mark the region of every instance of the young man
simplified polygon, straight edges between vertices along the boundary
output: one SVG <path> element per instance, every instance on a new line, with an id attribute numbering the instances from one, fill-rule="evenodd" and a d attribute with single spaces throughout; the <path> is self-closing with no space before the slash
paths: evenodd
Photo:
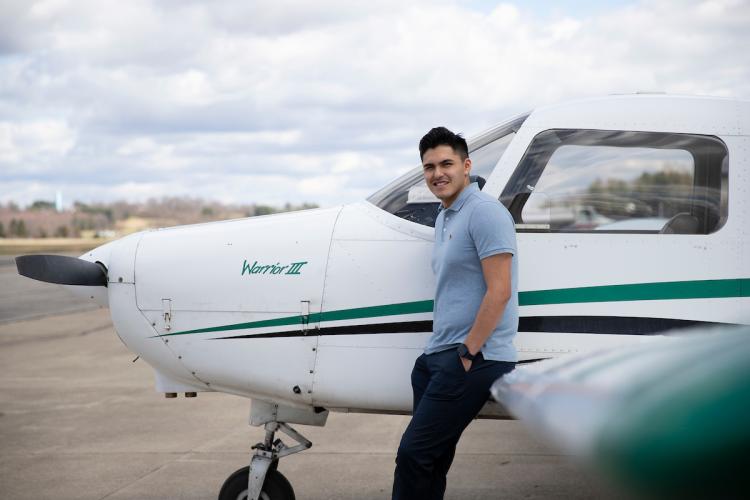
<path id="1" fill-rule="evenodd" d="M 463 431 L 488 400 L 490 387 L 494 381 L 514 368 L 517 355 L 512 343 L 518 327 L 517 266 L 515 228 L 512 216 L 498 200 L 479 191 L 478 185 L 469 181 L 471 166 L 466 140 L 443 127 L 431 129 L 419 143 L 425 181 L 431 192 L 441 200 L 441 209 L 436 221 L 432 266 L 436 279 L 433 332 L 422 355 L 416 360 L 411 377 L 413 392 L 413 417 L 402 438 L 397 454 L 393 490 L 393 500 L 442 499 L 446 488 L 446 476 L 453 459 L 456 445 Z"/>

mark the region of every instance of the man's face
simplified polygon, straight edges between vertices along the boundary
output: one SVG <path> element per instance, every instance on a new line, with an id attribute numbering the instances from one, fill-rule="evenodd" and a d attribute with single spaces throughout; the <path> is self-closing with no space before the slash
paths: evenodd
<path id="1" fill-rule="evenodd" d="M 425 151 L 422 160 L 424 177 L 430 191 L 442 202 L 445 207 L 449 207 L 456 199 L 464 187 L 469 184 L 469 174 L 471 167 L 471 159 L 462 160 L 459 154 L 447 145 L 441 145 Z"/>

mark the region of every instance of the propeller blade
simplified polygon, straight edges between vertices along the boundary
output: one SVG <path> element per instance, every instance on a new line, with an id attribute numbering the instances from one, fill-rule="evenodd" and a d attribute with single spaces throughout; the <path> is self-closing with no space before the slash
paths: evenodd
<path id="1" fill-rule="evenodd" d="M 37 280 L 52 283 L 67 285 L 98 286 L 107 286 L 107 275 L 104 266 L 74 257 L 54 255 L 27 255 L 16 257 L 15 261 L 19 274 Z"/>

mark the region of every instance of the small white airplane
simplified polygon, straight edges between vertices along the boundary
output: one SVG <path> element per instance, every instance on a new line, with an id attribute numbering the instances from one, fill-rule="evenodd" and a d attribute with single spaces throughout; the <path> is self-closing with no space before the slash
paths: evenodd
<path id="1" fill-rule="evenodd" d="M 256 446 L 249 465 L 229 476 L 218 498 L 292 499 L 294 490 L 276 468 L 279 459 L 312 446 L 288 424 L 324 425 L 329 411 L 407 414 L 411 407 L 410 370 L 431 331 L 434 281 L 429 262 L 438 202 L 425 187 L 420 165 L 363 201 L 337 207 L 139 232 L 97 248 L 79 257 L 25 256 L 17 258 L 19 273 L 36 279 L 69 285 L 74 292 L 109 307 L 114 327 L 125 345 L 155 369 L 156 389 L 170 397 L 216 390 L 252 399 L 250 424 L 266 426 L 266 440 Z M 541 108 L 508 121 L 469 140 L 474 175 L 484 191 L 502 200 L 516 220 L 520 268 L 520 322 L 516 345 L 522 363 L 640 343 L 671 329 L 700 325 L 750 325 L 750 168 L 750 102 L 727 99 L 657 95 L 627 95 L 585 100 Z M 481 414 L 486 417 L 508 417 L 503 406 L 490 401 Z M 289 447 L 275 436 L 282 431 L 298 444 Z"/>

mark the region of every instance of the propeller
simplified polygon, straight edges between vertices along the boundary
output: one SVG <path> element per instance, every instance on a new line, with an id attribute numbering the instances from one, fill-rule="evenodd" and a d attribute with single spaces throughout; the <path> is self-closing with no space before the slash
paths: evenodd
<path id="1" fill-rule="evenodd" d="M 98 286 L 107 286 L 107 275 L 106 268 L 102 265 L 74 257 L 55 255 L 26 255 L 17 257 L 15 261 L 19 274 L 37 280 L 52 283 L 67 285 Z"/>

